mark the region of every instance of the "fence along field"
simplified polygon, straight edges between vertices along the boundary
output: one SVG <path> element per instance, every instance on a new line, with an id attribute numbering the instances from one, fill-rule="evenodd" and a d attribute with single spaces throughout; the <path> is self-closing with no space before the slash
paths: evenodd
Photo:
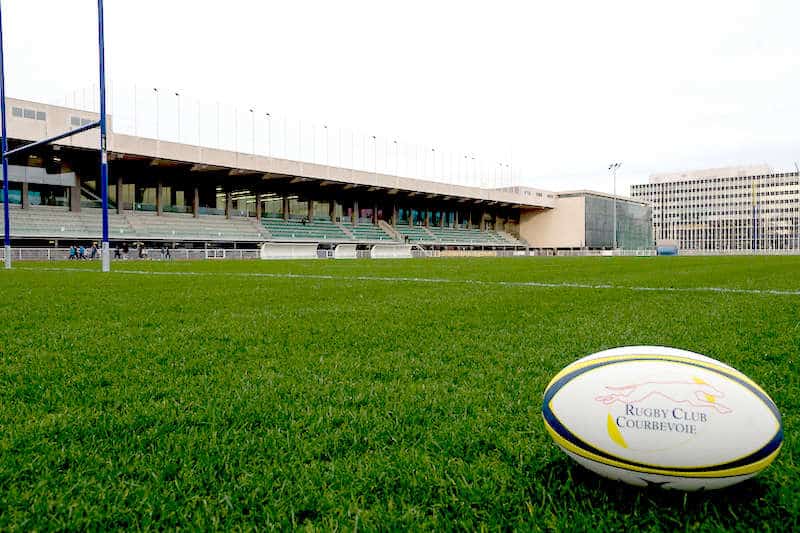
<path id="1" fill-rule="evenodd" d="M 1 348 L 0 454 L 0 528 L 203 527 L 434 528 L 611 529 L 797 529 L 800 512 L 797 455 L 797 350 L 800 344 L 798 259 L 793 257 L 679 258 L 545 258 L 378 261 L 331 261 L 137 262 L 134 270 L 167 275 L 114 272 L 100 278 L 97 263 L 27 263 L 0 275 Z M 670 345 L 700 352 L 740 368 L 767 389 L 785 416 L 786 443 L 775 464 L 754 480 L 719 494 L 679 494 L 636 490 L 599 479 L 575 465 L 549 441 L 539 415 L 542 390 L 555 372 L 579 356 L 613 346 L 632 344 Z M 563 285 L 567 283 L 683 289 L 710 287 L 787 293 L 617 290 Z"/>

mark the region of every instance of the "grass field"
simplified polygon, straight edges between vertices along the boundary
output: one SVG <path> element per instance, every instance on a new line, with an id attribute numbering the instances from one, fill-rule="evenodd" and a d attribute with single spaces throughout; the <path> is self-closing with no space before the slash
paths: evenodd
<path id="1" fill-rule="evenodd" d="M 115 272 L 102 276 L 97 263 L 16 263 L 14 270 L 0 273 L 0 529 L 226 528 L 409 529 L 634 530 L 730 530 L 787 531 L 800 529 L 799 407 L 800 258 L 547 258 L 374 261 L 114 263 Z M 785 445 L 775 464 L 755 479 L 716 493 L 682 493 L 634 489 L 598 478 L 576 465 L 551 443 L 540 417 L 541 394 L 550 377 L 574 359 L 606 348 L 636 344 L 668 345 L 700 352 L 732 365 L 754 378 L 773 398 L 784 415 Z"/>

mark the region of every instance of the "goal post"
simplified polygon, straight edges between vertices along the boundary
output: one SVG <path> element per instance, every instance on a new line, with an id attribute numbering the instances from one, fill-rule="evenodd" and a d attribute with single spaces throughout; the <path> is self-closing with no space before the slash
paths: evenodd
<path id="1" fill-rule="evenodd" d="M 109 231 L 108 222 L 108 167 L 107 144 L 106 86 L 104 47 L 104 27 L 103 0 L 97 0 L 98 12 L 99 87 L 100 115 L 99 120 L 64 133 L 26 144 L 13 150 L 8 151 L 5 81 L 4 48 L 2 17 L 2 0 L 0 0 L 0 117 L 2 124 L 0 128 L 2 156 L 4 237 L 4 260 L 6 269 L 11 269 L 11 255 L 8 172 L 8 157 L 15 154 L 25 152 L 37 147 L 99 127 L 100 175 L 102 210 L 102 235 L 101 260 L 103 273 L 110 271 Z"/>

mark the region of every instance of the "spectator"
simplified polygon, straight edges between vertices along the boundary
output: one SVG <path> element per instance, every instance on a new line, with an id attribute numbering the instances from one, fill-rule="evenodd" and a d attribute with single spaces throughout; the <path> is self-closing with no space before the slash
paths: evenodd
<path id="1" fill-rule="evenodd" d="M 82 260 L 85 260 L 86 258 L 86 250 L 84 246 L 82 245 L 80 245 L 78 253 L 78 258 Z"/>
<path id="2" fill-rule="evenodd" d="M 96 257 L 98 251 L 97 242 L 93 242 L 90 251 L 90 259 L 94 260 Z"/>

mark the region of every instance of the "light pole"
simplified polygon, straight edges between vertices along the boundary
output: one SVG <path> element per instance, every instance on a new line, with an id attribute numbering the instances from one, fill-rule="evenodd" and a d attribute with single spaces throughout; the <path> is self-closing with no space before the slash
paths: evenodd
<path id="1" fill-rule="evenodd" d="M 325 137 L 326 169 L 326 176 L 330 178 L 330 169 L 329 146 L 329 132 L 327 124 L 323 124 L 323 128 Z"/>
<path id="2" fill-rule="evenodd" d="M 216 103 L 216 114 L 217 144 L 216 148 L 221 149 L 221 136 L 220 131 L 221 109 L 221 105 L 218 100 Z"/>
<path id="3" fill-rule="evenodd" d="M 266 112 L 265 116 L 267 121 L 267 145 L 268 143 L 267 149 L 268 147 L 267 153 L 268 157 L 271 157 L 271 114 Z"/>
<path id="4" fill-rule="evenodd" d="M 397 140 L 393 140 L 393 142 L 395 149 L 395 175 L 399 177 L 399 145 Z"/>
<path id="5" fill-rule="evenodd" d="M 329 137 L 328 126 L 327 124 L 323 124 L 323 128 L 325 137 L 325 145 L 326 161 L 326 165 L 330 167 L 329 150 Z"/>
<path id="6" fill-rule="evenodd" d="M 249 111 L 251 114 L 251 151 L 252 155 L 255 155 L 255 116 L 254 109 L 250 107 Z"/>
<path id="7" fill-rule="evenodd" d="M 202 112 L 201 107 L 201 103 L 198 99 L 197 104 L 197 119 L 198 147 L 202 146 L 201 124 L 201 120 Z"/>
<path id="8" fill-rule="evenodd" d="M 616 174 L 617 170 L 622 166 L 622 162 L 614 162 L 608 167 L 613 176 L 613 249 L 616 250 L 617 248 L 617 207 L 616 184 Z"/>
<path id="9" fill-rule="evenodd" d="M 177 105 L 176 110 L 177 108 L 177 140 L 179 144 L 181 141 L 181 117 L 180 96 L 180 92 L 175 92 L 176 99 Z"/>
<path id="10" fill-rule="evenodd" d="M 471 155 L 470 157 L 472 170 L 472 180 L 473 184 L 475 187 L 479 187 L 478 173 L 476 169 L 476 159 L 475 155 Z"/>
<path id="11" fill-rule="evenodd" d="M 372 135 L 371 138 L 373 142 L 373 152 L 374 158 L 373 162 L 375 178 L 377 175 L 377 137 L 374 135 Z"/>
<path id="12" fill-rule="evenodd" d="M 155 97 L 156 109 L 156 138 L 158 141 L 160 136 L 159 133 L 159 93 L 158 88 L 153 88 L 154 93 Z"/>

